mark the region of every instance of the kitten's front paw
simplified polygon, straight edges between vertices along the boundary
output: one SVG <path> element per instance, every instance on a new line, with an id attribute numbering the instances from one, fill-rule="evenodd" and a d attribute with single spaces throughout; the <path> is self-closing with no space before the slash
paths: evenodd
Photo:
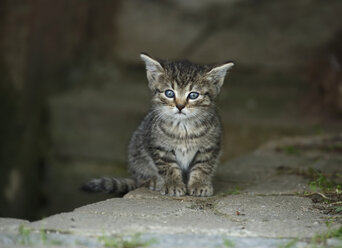
<path id="1" fill-rule="evenodd" d="M 195 183 L 193 184 L 188 186 L 188 191 L 190 196 L 206 197 L 214 195 L 213 194 L 213 187 L 211 183 L 204 184 L 202 183 Z"/>
<path id="2" fill-rule="evenodd" d="M 182 196 L 186 194 L 186 187 L 184 183 L 165 183 L 160 192 L 162 195 L 177 196 Z"/>
<path id="3" fill-rule="evenodd" d="M 147 186 L 150 190 L 159 191 L 161 190 L 164 184 L 164 180 L 160 177 L 156 177 L 152 178 L 148 183 Z"/>

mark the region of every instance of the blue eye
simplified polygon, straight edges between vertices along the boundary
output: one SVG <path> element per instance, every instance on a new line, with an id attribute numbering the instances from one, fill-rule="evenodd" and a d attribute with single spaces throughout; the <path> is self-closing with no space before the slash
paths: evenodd
<path id="1" fill-rule="evenodd" d="M 199 97 L 199 93 L 197 92 L 190 92 L 188 96 L 189 99 L 195 99 Z"/>
<path id="2" fill-rule="evenodd" d="M 165 96 L 169 98 L 174 98 L 175 94 L 172 90 L 166 90 L 165 92 Z"/>

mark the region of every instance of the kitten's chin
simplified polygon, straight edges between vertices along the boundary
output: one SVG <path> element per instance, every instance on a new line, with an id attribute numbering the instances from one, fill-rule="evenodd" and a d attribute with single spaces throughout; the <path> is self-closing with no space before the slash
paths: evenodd
<path id="1" fill-rule="evenodd" d="M 181 112 L 180 114 L 179 112 L 174 114 L 173 113 L 173 117 L 177 119 L 183 120 L 184 119 L 188 119 L 189 118 L 186 114 Z"/>
<path id="2" fill-rule="evenodd" d="M 190 120 L 194 118 L 194 113 L 188 111 L 184 111 L 180 112 L 178 111 L 172 114 L 172 118 L 179 120 L 189 121 Z"/>
<path id="3" fill-rule="evenodd" d="M 174 119 L 175 120 L 187 120 L 191 118 L 191 114 L 183 113 L 184 112 L 179 112 L 173 113 L 175 112 L 169 112 L 166 116 L 167 119 L 170 120 Z"/>

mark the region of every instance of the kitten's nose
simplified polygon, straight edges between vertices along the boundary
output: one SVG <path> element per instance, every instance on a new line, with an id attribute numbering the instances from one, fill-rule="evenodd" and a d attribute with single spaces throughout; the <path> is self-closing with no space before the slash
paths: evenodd
<path id="1" fill-rule="evenodd" d="M 181 110 L 186 106 L 182 104 L 176 104 L 177 109 L 178 107 L 179 112 L 181 112 Z"/>

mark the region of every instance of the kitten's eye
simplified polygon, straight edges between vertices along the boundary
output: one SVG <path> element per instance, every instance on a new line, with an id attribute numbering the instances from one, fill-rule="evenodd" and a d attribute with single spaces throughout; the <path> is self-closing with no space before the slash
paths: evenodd
<path id="1" fill-rule="evenodd" d="M 193 100 L 194 99 L 198 98 L 199 97 L 199 93 L 197 92 L 190 92 L 188 96 L 188 98 Z"/>
<path id="2" fill-rule="evenodd" d="M 165 92 L 165 96 L 169 98 L 174 98 L 175 94 L 172 90 L 166 90 Z"/>

